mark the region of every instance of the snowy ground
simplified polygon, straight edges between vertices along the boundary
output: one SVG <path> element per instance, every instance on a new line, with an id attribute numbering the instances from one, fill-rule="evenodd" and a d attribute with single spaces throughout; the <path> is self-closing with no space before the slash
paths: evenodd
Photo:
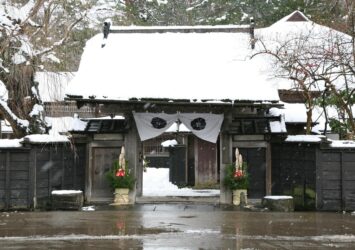
<path id="1" fill-rule="evenodd" d="M 213 196 L 221 194 L 219 190 L 203 189 L 198 190 L 194 190 L 190 188 L 179 188 L 175 185 L 169 182 L 169 168 L 147 168 L 147 171 L 143 173 L 143 196 Z"/>

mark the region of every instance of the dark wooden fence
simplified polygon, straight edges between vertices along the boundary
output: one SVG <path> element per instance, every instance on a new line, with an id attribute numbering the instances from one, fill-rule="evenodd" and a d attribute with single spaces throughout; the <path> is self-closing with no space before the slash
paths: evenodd
<path id="1" fill-rule="evenodd" d="M 323 210 L 334 210 L 338 211 L 351 210 L 355 210 L 355 149 L 338 149 L 334 148 L 332 149 L 323 149 L 318 152 L 317 157 L 317 180 L 319 180 L 317 183 L 317 208 Z"/>
<path id="2" fill-rule="evenodd" d="M 334 211 L 355 210 L 355 148 L 334 148 L 324 143 L 301 143 L 297 142 L 291 143 L 272 144 L 272 193 L 275 195 L 292 195 L 295 201 L 296 209 L 301 210 L 315 210 Z"/>
<path id="3" fill-rule="evenodd" d="M 27 144 L 23 147 L 19 148 L 4 148 L 0 149 L 0 209 L 22 209 L 45 208 L 49 205 L 51 190 L 70 189 L 84 190 L 85 184 L 85 167 L 86 149 L 85 145 L 76 145 L 74 152 L 68 144 L 59 143 L 61 144 Z"/>

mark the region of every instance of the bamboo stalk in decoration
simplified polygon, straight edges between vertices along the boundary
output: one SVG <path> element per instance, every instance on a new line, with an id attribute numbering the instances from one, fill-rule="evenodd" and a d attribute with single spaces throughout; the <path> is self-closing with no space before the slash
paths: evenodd
<path id="1" fill-rule="evenodd" d="M 119 165 L 121 169 L 125 170 L 126 161 L 125 158 L 125 151 L 124 146 L 122 146 L 120 155 L 119 156 Z"/>

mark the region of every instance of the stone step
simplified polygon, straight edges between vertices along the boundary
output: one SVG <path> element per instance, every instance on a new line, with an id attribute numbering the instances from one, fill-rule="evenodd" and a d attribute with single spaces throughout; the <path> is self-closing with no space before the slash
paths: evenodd
<path id="1" fill-rule="evenodd" d="M 164 203 L 189 203 L 210 204 L 219 204 L 220 200 L 220 196 L 144 196 L 140 197 L 136 197 L 136 203 L 139 204 Z"/>

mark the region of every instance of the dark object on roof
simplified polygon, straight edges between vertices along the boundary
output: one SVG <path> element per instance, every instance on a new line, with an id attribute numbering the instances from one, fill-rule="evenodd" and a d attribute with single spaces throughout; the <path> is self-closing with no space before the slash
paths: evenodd
<path id="1" fill-rule="evenodd" d="M 278 90 L 280 100 L 283 102 L 292 103 L 304 103 L 306 102 L 306 98 L 303 91 L 299 91 L 291 90 L 279 89 L 281 90 Z M 321 96 L 322 92 L 320 91 L 310 91 L 312 98 L 317 98 Z"/>
<path id="2" fill-rule="evenodd" d="M 89 120 L 87 125 L 84 131 L 82 132 L 87 133 L 122 133 L 127 131 L 128 129 L 128 124 L 126 120 L 122 119 L 101 119 L 103 120 L 97 119 L 92 119 L 94 120 Z"/>
<path id="3" fill-rule="evenodd" d="M 111 23 L 109 22 L 104 22 L 103 32 L 105 40 L 107 38 L 108 36 L 108 35 L 110 32 Z"/>

